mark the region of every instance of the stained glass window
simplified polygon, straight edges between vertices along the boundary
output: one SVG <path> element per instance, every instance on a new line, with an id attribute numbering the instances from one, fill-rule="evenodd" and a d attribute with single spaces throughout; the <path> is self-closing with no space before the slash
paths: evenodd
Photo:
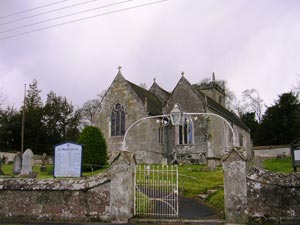
<path id="1" fill-rule="evenodd" d="M 124 108 L 120 103 L 116 103 L 113 108 L 111 114 L 111 136 L 123 136 L 125 133 L 125 113 Z"/>
<path id="2" fill-rule="evenodd" d="M 187 144 L 193 144 L 193 125 L 191 119 L 187 117 L 184 117 L 183 120 L 183 125 L 179 125 L 178 139 L 178 143 L 182 145 Z"/>

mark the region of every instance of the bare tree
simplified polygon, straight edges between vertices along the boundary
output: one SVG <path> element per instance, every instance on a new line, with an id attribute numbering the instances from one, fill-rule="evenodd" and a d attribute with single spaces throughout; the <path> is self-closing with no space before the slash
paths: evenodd
<path id="1" fill-rule="evenodd" d="M 255 114 L 259 123 L 261 122 L 264 106 L 264 102 L 262 98 L 260 97 L 259 92 L 255 89 L 246 89 L 242 94 L 243 107 L 243 111 L 246 112 L 255 112 Z"/>
<path id="2" fill-rule="evenodd" d="M 147 89 L 147 84 L 144 82 L 142 82 L 138 85 L 141 87 L 145 89 Z"/>
<path id="3" fill-rule="evenodd" d="M 298 79 L 297 79 L 297 83 L 295 87 L 293 84 L 292 88 L 292 92 L 296 94 L 299 94 L 300 92 L 300 80 Z M 299 77 L 298 78 L 300 78 L 300 74 L 295 74 Z"/>
<path id="4" fill-rule="evenodd" d="M 226 85 L 225 87 L 225 104 L 227 109 L 236 113 L 240 118 L 242 114 L 241 104 L 239 100 L 237 98 L 234 92 L 230 90 Z"/>
<path id="5" fill-rule="evenodd" d="M 6 100 L 6 96 L 3 94 L 2 89 L 1 87 L 0 92 L 0 109 L 1 109 L 3 105 L 4 105 Z"/>
<path id="6" fill-rule="evenodd" d="M 99 113 L 100 109 L 101 102 L 106 90 L 99 94 L 98 93 L 97 98 L 90 100 L 86 101 L 81 109 L 81 114 L 84 120 L 84 123 L 87 125 L 95 125 L 97 114 Z"/>

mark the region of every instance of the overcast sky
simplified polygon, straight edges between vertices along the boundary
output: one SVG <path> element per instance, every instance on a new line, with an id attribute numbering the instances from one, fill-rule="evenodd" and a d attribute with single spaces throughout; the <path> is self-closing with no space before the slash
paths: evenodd
<path id="1" fill-rule="evenodd" d="M 300 78 L 300 0 L 172 0 L 106 15 L 106 13 L 150 3 L 159 0 L 95 0 L 88 3 L 60 10 L 60 8 L 89 1 L 87 0 L 0 0 L 0 61 L 0 91 L 5 94 L 10 105 L 21 106 L 25 83 L 29 84 L 36 78 L 44 100 L 51 89 L 60 96 L 66 96 L 74 105 L 81 106 L 85 101 L 95 98 L 97 94 L 108 88 L 116 75 L 118 66 L 122 66 L 122 72 L 125 78 L 137 84 L 146 83 L 149 89 L 155 77 L 159 85 L 168 91 L 172 91 L 184 70 L 186 79 L 195 84 L 205 78 L 210 78 L 213 71 L 216 75 L 216 79 L 226 80 L 229 88 L 239 97 L 244 89 L 256 88 L 267 105 L 271 105 L 278 95 L 290 90 Z M 97 8 L 113 3 L 117 5 L 57 19 L 53 19 L 82 11 Z M 7 37 L 33 31 L 38 29 L 44 29 L 40 31 L 5 39 Z M 82 20 L 77 22 L 56 26 L 74 20 Z M 85 20 L 81 19 L 97 15 L 102 15 Z M 21 13 L 22 11 L 37 8 L 37 9 Z M 44 12 L 56 10 L 51 13 L 44 14 Z M 57 26 L 50 29 L 43 28 Z"/>

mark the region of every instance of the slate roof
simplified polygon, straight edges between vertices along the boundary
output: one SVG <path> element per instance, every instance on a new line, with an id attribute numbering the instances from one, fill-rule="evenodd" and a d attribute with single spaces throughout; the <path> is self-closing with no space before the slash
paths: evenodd
<path id="1" fill-rule="evenodd" d="M 164 105 L 169 97 L 170 97 L 171 94 L 159 86 L 156 82 L 155 80 L 154 82 L 150 88 L 149 91 L 150 92 L 157 96 L 162 103 Z"/>
<path id="2" fill-rule="evenodd" d="M 143 103 L 145 104 L 145 99 L 147 99 L 147 110 L 150 115 L 161 115 L 162 113 L 162 103 L 156 95 L 149 91 L 141 87 L 134 84 L 129 81 L 127 81 L 132 88 Z"/>
<path id="3" fill-rule="evenodd" d="M 229 121 L 237 125 L 247 131 L 249 131 L 249 129 L 244 123 L 235 113 L 231 112 L 221 105 L 208 96 L 203 93 L 198 85 L 194 84 L 193 86 L 198 93 L 204 97 L 205 97 L 207 101 L 206 102 L 208 108 L 215 113 L 225 118 Z"/>

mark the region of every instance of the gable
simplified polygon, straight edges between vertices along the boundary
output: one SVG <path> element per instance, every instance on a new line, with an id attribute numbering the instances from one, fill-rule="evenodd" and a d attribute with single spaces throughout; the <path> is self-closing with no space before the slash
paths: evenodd
<path id="1" fill-rule="evenodd" d="M 154 94 L 159 98 L 162 103 L 162 104 L 166 103 L 166 102 L 168 99 L 170 95 L 171 94 L 162 88 L 154 81 L 154 82 L 149 90 L 150 92 Z"/>
<path id="2" fill-rule="evenodd" d="M 165 105 L 164 109 L 165 113 L 169 113 L 173 107 L 176 102 L 180 105 L 182 111 L 189 112 L 204 112 L 206 111 L 205 106 L 205 99 L 204 97 L 199 95 L 197 92 L 189 82 L 183 75 L 172 92 L 170 96 Z"/>
<path id="3" fill-rule="evenodd" d="M 158 97 L 153 93 L 143 88 L 132 83 L 128 81 L 127 81 L 128 83 L 137 95 L 141 101 L 145 104 L 147 108 L 147 112 L 151 115 L 161 115 L 162 113 L 162 103 Z"/>

